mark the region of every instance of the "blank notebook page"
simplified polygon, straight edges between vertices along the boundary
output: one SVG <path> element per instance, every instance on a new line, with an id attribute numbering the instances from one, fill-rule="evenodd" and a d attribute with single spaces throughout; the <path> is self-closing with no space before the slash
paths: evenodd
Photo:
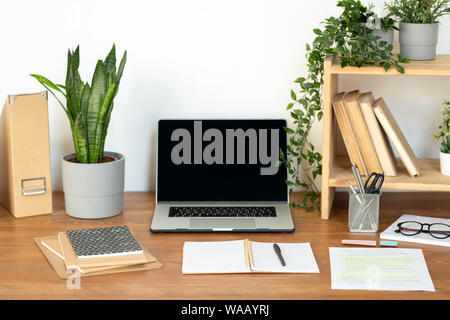
<path id="1" fill-rule="evenodd" d="M 252 270 L 256 271 L 273 272 L 313 273 L 318 273 L 319 271 L 313 252 L 309 243 L 277 243 L 281 250 L 281 253 L 286 264 L 286 266 L 282 267 L 280 260 L 273 247 L 273 243 L 252 242 L 252 248 L 254 263 Z"/>
<path id="2" fill-rule="evenodd" d="M 183 250 L 183 258 L 182 273 L 234 273 L 249 272 L 250 268 L 246 266 L 244 242 L 243 240 L 238 240 L 236 241 L 206 242 L 185 242 Z"/>

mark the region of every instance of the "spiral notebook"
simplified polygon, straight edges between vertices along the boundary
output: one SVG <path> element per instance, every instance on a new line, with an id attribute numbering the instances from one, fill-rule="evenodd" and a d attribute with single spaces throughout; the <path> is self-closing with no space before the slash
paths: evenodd
<path id="1" fill-rule="evenodd" d="M 254 242 L 247 239 L 242 240 L 215 242 L 185 242 L 183 250 L 183 258 L 182 273 L 187 274 L 230 273 L 251 273 L 255 272 L 292 273 L 319 273 L 319 269 L 315 260 L 313 252 L 309 243 L 277 243 L 281 250 L 281 253 L 285 261 L 286 265 L 282 266 L 278 256 L 273 247 L 273 243 Z"/>

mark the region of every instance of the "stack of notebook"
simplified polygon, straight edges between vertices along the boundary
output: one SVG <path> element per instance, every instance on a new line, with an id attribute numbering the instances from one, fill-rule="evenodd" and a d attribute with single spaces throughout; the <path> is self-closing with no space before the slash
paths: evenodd
<path id="1" fill-rule="evenodd" d="M 115 226 L 110 227 L 90 229 L 74 230 L 60 233 L 54 236 L 34 238 L 36 243 L 57 273 L 60 278 L 68 278 L 74 271 L 78 271 L 81 276 L 87 276 L 143 270 L 156 269 L 161 268 L 162 264 L 143 247 L 137 241 L 127 226 Z"/>
<path id="2" fill-rule="evenodd" d="M 412 177 L 420 175 L 420 169 L 414 153 L 385 102 L 382 98 L 375 100 L 371 92 L 360 94 L 358 90 L 346 93 L 344 92 L 337 93 L 333 98 L 332 103 L 336 116 L 350 160 L 353 165 L 359 167 L 363 175 L 368 175 L 373 172 L 382 173 L 387 176 L 397 176 L 397 163 L 392 149 L 389 140 L 397 151 L 407 170 Z"/>

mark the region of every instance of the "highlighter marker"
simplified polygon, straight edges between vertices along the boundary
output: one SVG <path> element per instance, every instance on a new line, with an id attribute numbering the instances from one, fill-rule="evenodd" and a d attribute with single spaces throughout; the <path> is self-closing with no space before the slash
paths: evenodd
<path id="1" fill-rule="evenodd" d="M 393 247 L 397 247 L 397 242 L 395 241 L 384 241 L 380 240 L 380 246 L 386 246 Z"/>

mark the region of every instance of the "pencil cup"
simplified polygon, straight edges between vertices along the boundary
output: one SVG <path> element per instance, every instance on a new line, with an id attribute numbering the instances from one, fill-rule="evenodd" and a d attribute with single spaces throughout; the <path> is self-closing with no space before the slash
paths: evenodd
<path id="1" fill-rule="evenodd" d="M 377 232 L 379 227 L 379 207 L 380 197 L 381 193 L 377 194 L 357 194 L 349 193 L 349 209 L 348 226 L 350 232 Z"/>

